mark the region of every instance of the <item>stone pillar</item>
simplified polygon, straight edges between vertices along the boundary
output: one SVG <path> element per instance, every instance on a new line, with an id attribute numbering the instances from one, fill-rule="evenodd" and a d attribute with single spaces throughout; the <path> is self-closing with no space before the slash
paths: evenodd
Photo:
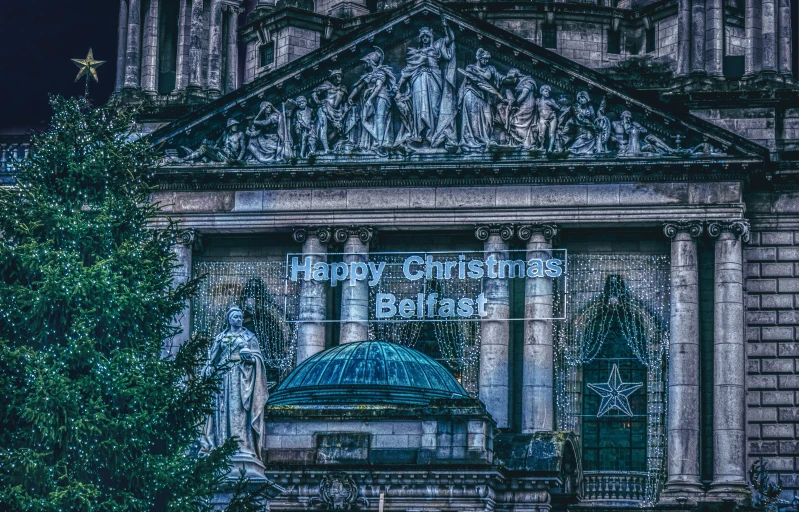
<path id="1" fill-rule="evenodd" d="M 141 7 L 140 0 L 129 0 L 129 4 L 127 24 L 127 38 L 125 64 L 125 70 L 124 89 L 139 89 L 140 85 L 140 70 L 141 60 L 140 56 L 141 44 L 141 39 L 140 35 L 141 29 L 140 23 L 141 13 Z"/>
<path id="2" fill-rule="evenodd" d="M 225 93 L 229 93 L 237 89 L 238 85 L 238 45 L 237 41 L 238 21 L 238 10 L 232 7 L 228 7 L 226 23 L 227 27 L 226 54 L 226 60 Z"/>
<path id="3" fill-rule="evenodd" d="M 129 6 L 127 0 L 120 0 L 120 7 L 118 21 L 118 41 L 116 67 L 116 74 L 115 91 L 120 92 L 124 86 L 125 74 L 127 43 L 127 23 Z"/>
<path id="4" fill-rule="evenodd" d="M 761 11 L 762 17 L 762 24 L 761 28 L 762 36 L 762 71 L 775 73 L 778 69 L 778 44 L 777 40 L 778 34 L 777 27 L 778 19 L 777 0 L 762 0 L 762 7 Z"/>
<path id="5" fill-rule="evenodd" d="M 202 40 L 203 26 L 203 0 L 191 0 L 191 12 L 189 36 L 189 42 L 190 46 L 189 53 L 188 88 L 201 89 Z"/>
<path id="6" fill-rule="evenodd" d="M 326 326 L 325 328 L 327 297 L 327 284 L 311 280 L 305 280 L 300 283 L 300 294 L 298 318 L 300 322 L 298 326 L 297 352 L 296 363 L 298 365 L 311 356 L 325 349 L 326 341 Z M 303 258 L 310 257 L 312 264 L 327 261 L 327 245 L 331 238 L 330 228 L 303 229 L 295 230 L 293 237 L 295 241 L 303 244 L 302 249 Z"/>
<path id="7" fill-rule="evenodd" d="M 196 229 L 186 229 L 179 233 L 176 242 L 171 248 L 175 254 L 177 266 L 173 275 L 173 285 L 178 286 L 184 284 L 191 279 L 193 251 L 201 246 L 201 235 Z M 163 358 L 173 358 L 179 349 L 191 336 L 191 301 L 187 299 L 183 312 L 175 318 L 174 325 L 181 330 L 165 344 L 161 354 Z"/>
<path id="8" fill-rule="evenodd" d="M 678 503 L 684 498 L 693 504 L 704 494 L 700 483 L 699 448 L 699 430 L 700 426 L 699 393 L 700 372 L 699 367 L 699 306 L 698 263 L 696 239 L 703 232 L 700 222 L 677 222 L 664 224 L 664 234 L 671 239 L 670 314 L 670 335 L 668 377 L 668 412 L 667 429 L 668 475 L 661 501 L 667 503 Z"/>
<path id="9" fill-rule="evenodd" d="M 714 439 L 714 472 L 709 497 L 746 502 L 750 496 L 746 481 L 745 416 L 745 384 L 746 362 L 742 253 L 742 243 L 749 240 L 749 223 L 744 220 L 708 223 L 708 234 L 715 239 L 714 308 L 714 391 L 713 423 Z"/>
<path id="10" fill-rule="evenodd" d="M 341 306 L 340 344 L 368 340 L 369 300 L 369 289 L 367 280 L 361 280 L 352 284 L 348 281 L 342 283 Z M 367 263 L 368 259 L 369 244 L 373 236 L 373 229 L 365 226 L 356 228 L 340 228 L 335 230 L 334 235 L 335 242 L 344 243 L 343 252 L 343 262 L 349 264 L 358 262 Z"/>
<path id="11" fill-rule="evenodd" d="M 481 321 L 481 337 L 479 371 L 479 398 L 485 405 L 487 410 L 496 422 L 498 428 L 509 428 L 509 353 L 510 331 L 509 319 L 510 313 L 510 303 L 508 279 L 483 278 L 483 292 L 487 301 L 485 307 L 486 314 Z M 484 256 L 486 261 L 508 259 L 509 240 L 513 237 L 513 227 L 509 225 L 478 226 L 475 233 L 476 238 L 484 242 Z M 495 263 L 493 271 L 499 270 Z M 485 272 L 491 272 L 488 267 Z"/>
<path id="12" fill-rule="evenodd" d="M 158 95 L 158 83 L 159 69 L 158 60 L 159 38 L 159 0 L 150 0 L 150 5 L 148 10 L 145 15 L 144 29 L 141 84 L 143 92 L 152 95 Z"/>
<path id="13" fill-rule="evenodd" d="M 751 76 L 759 72 L 762 68 L 762 34 L 761 30 L 762 26 L 761 7 L 762 0 L 745 0 L 745 76 Z"/>
<path id="14" fill-rule="evenodd" d="M 222 92 L 222 48 L 223 44 L 222 35 L 222 9 L 221 0 L 212 0 L 210 8 L 209 43 L 208 44 L 208 68 L 207 72 L 208 82 L 208 87 L 210 95 L 216 97 L 220 96 Z"/>
<path id="15" fill-rule="evenodd" d="M 525 307 L 522 394 L 521 431 L 525 434 L 541 431 L 554 431 L 554 369 L 552 312 L 553 308 L 553 281 L 549 278 L 533 278 L 527 277 L 525 283 Z M 557 233 L 557 227 L 553 225 L 535 225 L 518 228 L 518 237 L 527 242 L 527 260 L 534 259 L 548 260 L 551 256 L 552 240 Z"/>
<path id="16" fill-rule="evenodd" d="M 678 24 L 677 57 L 677 74 L 680 76 L 686 76 L 690 73 L 691 67 L 691 43 L 692 15 L 691 0 L 679 0 L 678 9 Z"/>
<path id="17" fill-rule="evenodd" d="M 778 70 L 780 74 L 789 77 L 792 75 L 792 41 L 791 18 L 791 6 L 789 0 L 777 0 L 779 4 L 779 53 Z"/>
<path id="18" fill-rule="evenodd" d="M 187 56 L 187 52 L 189 26 L 187 25 L 188 5 L 189 0 L 179 0 L 178 27 L 178 46 L 176 66 L 176 91 L 185 90 L 188 83 Z"/>
<path id="19" fill-rule="evenodd" d="M 692 14 L 691 43 L 692 47 L 691 56 L 691 73 L 696 73 L 705 74 L 705 0 L 692 0 Z"/>
<path id="20" fill-rule="evenodd" d="M 719 79 L 723 77 L 724 38 L 724 30 L 723 23 L 724 17 L 722 0 L 706 0 L 705 22 L 706 24 L 706 35 L 705 68 L 708 74 Z"/>

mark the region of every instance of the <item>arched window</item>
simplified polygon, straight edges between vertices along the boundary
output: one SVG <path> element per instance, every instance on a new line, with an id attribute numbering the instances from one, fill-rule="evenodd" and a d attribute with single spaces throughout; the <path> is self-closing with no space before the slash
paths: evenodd
<path id="1" fill-rule="evenodd" d="M 568 319 L 556 328 L 556 408 L 558 429 L 576 432 L 580 442 L 584 475 L 584 501 L 598 505 L 624 501 L 634 505 L 655 503 L 664 479 L 667 351 L 668 347 L 669 263 L 667 255 L 570 255 L 569 263 Z"/>

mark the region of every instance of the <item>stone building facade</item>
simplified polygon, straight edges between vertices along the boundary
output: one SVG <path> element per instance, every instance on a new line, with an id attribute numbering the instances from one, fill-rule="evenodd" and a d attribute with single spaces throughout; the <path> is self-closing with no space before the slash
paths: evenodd
<path id="1" fill-rule="evenodd" d="M 219 332 L 224 309 L 236 302 L 272 364 L 273 403 L 267 403 L 266 477 L 285 489 L 271 504 L 273 510 L 558 510 L 585 508 L 747 506 L 753 501 L 747 470 L 762 459 L 787 501 L 799 490 L 799 101 L 795 4 L 786 0 L 736 1 L 459 2 L 374 0 L 121 0 L 115 101 L 141 104 L 141 130 L 165 151 L 153 199 L 188 230 L 177 250 L 186 275 L 208 275 L 207 284 L 180 320 L 185 332 Z M 415 321 L 386 325 L 375 317 L 376 286 L 287 281 L 289 257 L 309 258 L 312 263 L 394 262 L 400 253 L 543 260 L 564 249 L 567 273 L 562 284 L 531 276 L 480 282 L 488 304 L 484 314 L 446 323 Z M 446 400 L 435 386 L 366 379 L 343 361 L 343 345 L 382 339 L 417 349 L 447 368 L 464 388 Z M 22 140 L 0 140 L 0 164 L 9 172 L 26 147 Z M 338 371 L 313 385 L 295 383 L 321 361 Z M 607 405 L 602 385 L 631 399 Z M 424 281 L 440 291 L 471 293 L 474 289 Z M 397 291 L 407 284 L 398 279 L 382 291 Z M 361 358 L 385 365 L 384 353 Z M 417 356 L 402 351 L 403 365 Z"/>

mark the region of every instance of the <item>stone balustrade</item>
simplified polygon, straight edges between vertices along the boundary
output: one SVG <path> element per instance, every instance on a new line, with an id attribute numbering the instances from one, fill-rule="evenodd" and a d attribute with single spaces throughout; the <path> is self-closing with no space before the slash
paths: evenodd
<path id="1" fill-rule="evenodd" d="M 634 472 L 620 471 L 616 472 L 606 471 L 584 471 L 584 487 L 583 502 L 595 501 L 610 502 L 629 502 L 634 501 L 639 502 L 644 500 L 647 477 L 647 472 Z"/>

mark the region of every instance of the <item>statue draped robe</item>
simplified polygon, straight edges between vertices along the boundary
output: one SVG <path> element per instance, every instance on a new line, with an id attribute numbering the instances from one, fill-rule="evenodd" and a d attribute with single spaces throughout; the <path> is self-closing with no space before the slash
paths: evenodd
<path id="1" fill-rule="evenodd" d="M 220 446 L 228 439 L 235 436 L 239 441 L 238 453 L 251 456 L 261 460 L 264 443 L 264 408 L 268 398 L 268 389 L 264 359 L 256 336 L 244 327 L 237 333 L 231 333 L 228 328 L 216 337 L 209 353 L 209 363 L 214 364 L 222 364 L 227 361 L 232 361 L 231 366 L 222 379 L 220 393 L 216 396 L 213 414 L 208 418 L 203 434 L 203 442 L 208 450 Z M 249 351 L 252 362 L 248 363 L 241 358 L 242 350 Z"/>
<path id="2" fill-rule="evenodd" d="M 456 112 L 455 97 L 456 66 L 454 41 L 447 42 L 446 37 L 436 41 L 429 47 L 409 48 L 405 67 L 402 71 L 402 77 L 408 79 L 410 92 L 411 112 L 411 133 L 398 136 L 398 140 L 408 136 L 412 142 L 420 142 L 426 138 L 434 148 L 444 142 L 454 144 L 456 140 L 454 125 Z M 440 60 L 447 61 L 442 73 L 440 66 Z"/>

